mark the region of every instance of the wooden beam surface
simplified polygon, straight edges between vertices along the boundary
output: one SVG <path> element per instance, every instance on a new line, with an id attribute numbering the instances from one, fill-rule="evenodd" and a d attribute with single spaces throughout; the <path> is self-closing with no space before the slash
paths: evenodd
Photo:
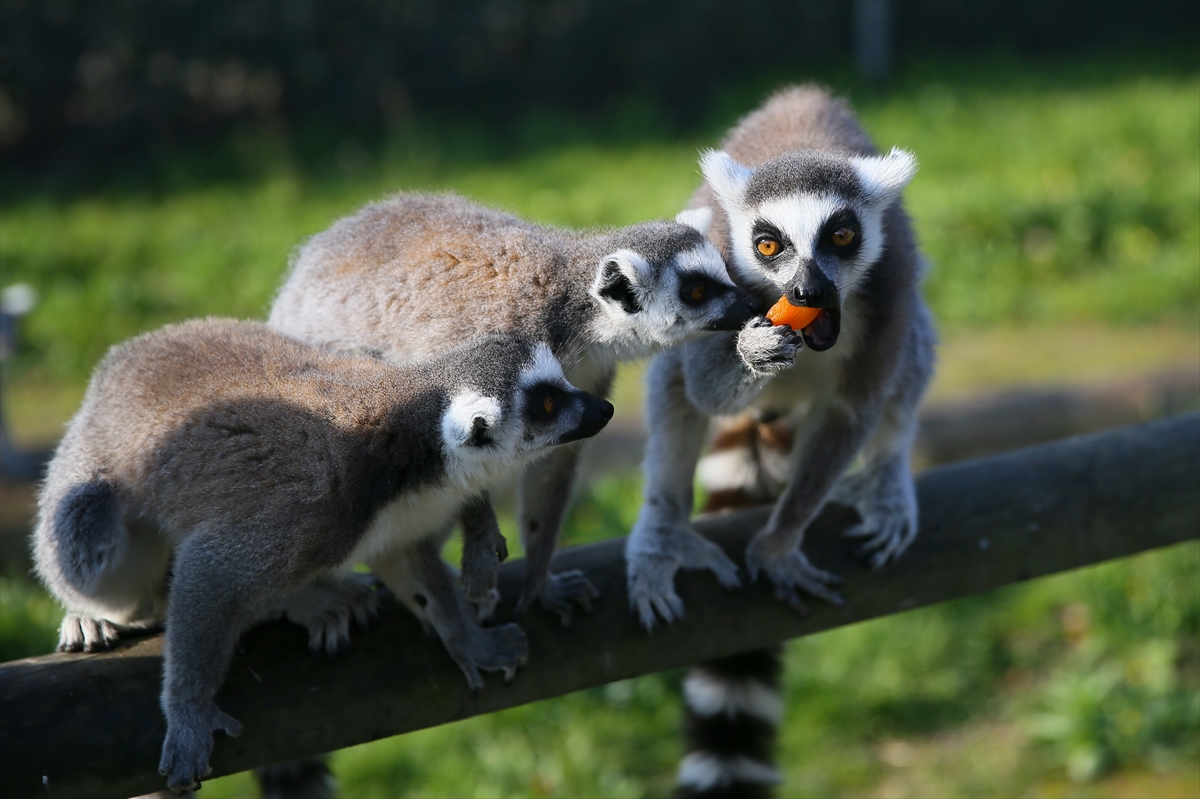
<path id="1" fill-rule="evenodd" d="M 763 581 L 733 593 L 722 591 L 710 574 L 683 573 L 676 583 L 689 615 L 681 622 L 648 635 L 637 625 L 625 599 L 624 539 L 565 549 L 556 559 L 557 568 L 583 568 L 603 594 L 594 611 L 563 630 L 550 615 L 535 611 L 521 623 L 530 637 L 530 661 L 509 686 L 493 675 L 480 696 L 471 699 L 465 679 L 437 642 L 426 638 L 413 618 L 390 602 L 377 626 L 353 636 L 352 650 L 336 664 L 310 657 L 300 628 L 278 623 L 254 629 L 243 641 L 217 702 L 246 727 L 242 737 L 216 739 L 213 777 L 320 753 L 777 642 L 1199 537 L 1200 533 L 1200 414 L 1191 414 L 930 470 L 918 477 L 922 533 L 900 563 L 873 574 L 853 558 L 854 544 L 837 533 L 855 518 L 848 509 L 831 507 L 813 524 L 805 548 L 812 562 L 846 577 L 842 608 L 813 601 L 811 615 L 799 617 L 777 602 Z M 127 797 L 158 790 L 164 785 L 156 770 L 165 724 L 159 705 L 162 637 L 153 635 L 101 654 L 57 654 L 0 664 L 0 793 L 5 797 Z M 700 519 L 696 525 L 739 561 L 747 541 L 766 519 L 767 508 Z M 502 567 L 500 619 L 508 618 L 522 579 L 523 562 Z"/>

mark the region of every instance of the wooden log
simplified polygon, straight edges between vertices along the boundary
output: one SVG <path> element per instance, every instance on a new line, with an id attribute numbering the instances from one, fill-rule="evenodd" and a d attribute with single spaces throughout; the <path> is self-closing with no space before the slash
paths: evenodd
<path id="1" fill-rule="evenodd" d="M 622 538 L 562 551 L 557 568 L 584 568 L 603 594 L 597 608 L 565 631 L 547 614 L 535 612 L 523 622 L 531 642 L 529 663 L 507 687 L 494 676 L 474 700 L 461 673 L 437 642 L 425 638 L 414 620 L 392 604 L 377 627 L 354 638 L 352 652 L 334 664 L 307 656 L 301 630 L 280 622 L 248 633 L 217 702 L 246 726 L 240 739 L 217 738 L 213 777 L 323 752 L 628 678 L 681 666 L 1197 537 L 1200 526 L 1200 413 L 1188 415 L 930 470 L 918 478 L 923 531 L 900 563 L 872 574 L 853 557 L 854 543 L 837 535 L 854 517 L 849 509 L 830 507 L 814 524 L 805 547 L 812 561 L 846 576 L 842 608 L 814 602 L 810 616 L 800 618 L 776 601 L 763 581 L 733 593 L 723 592 L 709 574 L 683 573 L 677 583 L 689 617 L 649 636 L 636 623 L 626 603 Z M 156 635 L 125 644 L 112 652 L 90 655 L 51 655 L 0 665 L 0 792 L 6 797 L 129 797 L 163 787 L 156 770 L 165 724 L 158 706 L 163 639 Z M 696 526 L 740 559 L 744 546 L 766 518 L 767 508 L 701 519 Z M 516 597 L 524 564 L 505 564 L 501 584 L 505 597 Z M 499 612 L 503 619 L 511 613 L 511 599 Z"/>

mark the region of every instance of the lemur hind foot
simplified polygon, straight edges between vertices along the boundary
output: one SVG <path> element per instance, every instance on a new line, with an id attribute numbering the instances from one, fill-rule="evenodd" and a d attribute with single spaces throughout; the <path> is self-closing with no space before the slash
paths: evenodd
<path id="1" fill-rule="evenodd" d="M 384 590 L 373 575 L 353 572 L 322 576 L 307 585 L 272 599 L 260 614 L 263 619 L 282 617 L 305 628 L 309 634 L 308 647 L 312 654 L 332 658 L 345 652 L 350 645 L 350 626 L 352 621 L 361 630 L 367 629 L 380 612 L 380 596 Z"/>
<path id="2" fill-rule="evenodd" d="M 70 613 L 64 616 L 60 629 L 60 636 L 56 651 L 65 652 L 94 652 L 106 650 L 116 644 L 120 637 L 120 633 L 117 627 L 106 619 L 95 619 L 86 615 Z"/>
<path id="3" fill-rule="evenodd" d="M 860 523 L 844 531 L 844 536 L 866 539 L 859 551 L 860 556 L 866 558 L 873 569 L 878 569 L 899 557 L 915 539 L 918 528 L 918 509 L 914 484 L 905 464 L 899 463 L 868 469 L 847 475 L 835 487 L 831 500 L 855 508 L 862 519 Z"/>
<path id="4" fill-rule="evenodd" d="M 845 604 L 843 598 L 828 586 L 842 582 L 840 576 L 814 567 L 797 547 L 783 554 L 773 550 L 771 536 L 760 533 L 750 544 L 746 552 L 747 567 L 752 579 L 757 579 L 759 573 L 763 571 L 773 584 L 776 596 L 794 610 L 803 615 L 808 614 L 808 607 L 801 598 L 800 591 L 837 605 Z"/>
<path id="5" fill-rule="evenodd" d="M 558 614 L 561 623 L 565 628 L 570 626 L 576 606 L 589 613 L 592 608 L 592 601 L 599 597 L 599 592 L 580 570 L 569 570 L 563 572 L 547 573 L 545 581 L 539 590 L 532 590 L 527 585 L 519 600 L 516 611 L 518 615 L 523 615 L 532 605 L 535 599 L 545 610 Z"/>
<path id="6" fill-rule="evenodd" d="M 477 696 L 482 689 L 483 683 L 480 671 L 493 672 L 503 672 L 505 683 L 510 682 L 514 677 L 518 668 L 526 664 L 528 657 L 528 640 L 524 632 L 515 624 L 509 623 L 496 627 L 486 628 L 471 625 L 463 638 L 445 641 L 447 650 L 466 676 L 472 696 Z"/>

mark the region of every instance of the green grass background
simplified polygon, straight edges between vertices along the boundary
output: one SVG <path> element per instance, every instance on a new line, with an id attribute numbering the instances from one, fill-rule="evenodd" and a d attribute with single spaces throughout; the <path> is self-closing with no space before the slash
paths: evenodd
<path id="1" fill-rule="evenodd" d="M 6 414 L 49 436 L 74 409 L 91 367 L 109 345 L 161 323 L 198 315 L 263 316 L 295 245 L 365 202 L 401 188 L 457 191 L 547 223 L 572 226 L 617 225 L 676 213 L 697 183 L 696 155 L 775 84 L 803 76 L 771 76 L 724 92 L 701 127 L 675 131 L 637 96 L 588 120 L 537 114 L 506 131 L 430 118 L 374 137 L 346 138 L 321 129 L 296 132 L 249 129 L 211 147 L 157 151 L 136 165 L 43 182 L 6 178 L 0 186 L 0 267 L 3 285 L 28 281 L 41 295 L 20 357 L 5 367 Z M 783 796 L 862 795 L 1199 795 L 1200 780 L 1200 544 L 1195 543 L 804 639 L 789 645 L 786 681 L 788 717 L 782 740 Z M 902 146 L 916 152 L 922 167 L 905 195 L 932 268 L 925 289 L 947 342 L 990 334 L 1028 347 L 1031 362 L 1056 340 L 1038 331 L 1103 330 L 1122 342 L 1142 340 L 1151 354 L 1159 337 L 1196 341 L 1200 319 L 1200 72 L 1193 59 L 1146 55 L 1028 66 L 1004 60 L 909 65 L 887 92 L 867 90 L 835 72 L 824 77 L 851 97 L 881 147 Z M 333 759 L 346 796 L 656 796 L 669 792 L 678 751 L 679 674 L 668 672 L 338 752 Z M 9 659 L 51 650 L 60 610 L 19 569 L 0 579 L 0 656 Z M 640 502 L 637 476 L 612 476 L 585 488 L 565 532 L 571 543 L 626 534 Z M 202 797 L 252 794 L 247 775 L 206 783 Z"/>

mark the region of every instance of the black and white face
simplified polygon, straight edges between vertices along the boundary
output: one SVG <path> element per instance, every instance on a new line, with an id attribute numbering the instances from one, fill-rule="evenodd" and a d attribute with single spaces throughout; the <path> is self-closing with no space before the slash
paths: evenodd
<path id="1" fill-rule="evenodd" d="M 680 213 L 676 223 L 692 228 L 683 245 L 652 263 L 633 249 L 618 250 L 603 258 L 592 288 L 592 295 L 605 311 L 598 321 L 597 337 L 641 352 L 671 347 L 705 331 L 738 330 L 751 318 L 762 313 L 764 307 L 731 281 L 719 252 L 704 236 L 711 222 L 711 212 L 707 209 Z"/>
<path id="2" fill-rule="evenodd" d="M 895 150 L 883 157 L 853 157 L 801 152 L 789 153 L 753 169 L 742 166 L 723 152 L 708 152 L 702 159 L 702 170 L 730 220 L 731 269 L 741 284 L 751 287 L 765 303 L 786 296 L 793 305 L 822 309 L 820 315 L 801 332 L 807 346 L 817 351 L 833 347 L 840 329 L 840 314 L 845 299 L 881 255 L 885 239 L 882 216 L 916 171 L 915 159 L 905 151 Z"/>
<path id="3" fill-rule="evenodd" d="M 553 446 L 591 437 L 599 433 L 613 416 L 614 408 L 609 402 L 576 388 L 566 380 L 559 362 L 544 343 L 535 347 L 533 360 L 523 371 L 518 382 L 519 390 L 514 402 L 521 416 L 523 434 L 519 447 L 524 453 L 537 454 Z"/>

